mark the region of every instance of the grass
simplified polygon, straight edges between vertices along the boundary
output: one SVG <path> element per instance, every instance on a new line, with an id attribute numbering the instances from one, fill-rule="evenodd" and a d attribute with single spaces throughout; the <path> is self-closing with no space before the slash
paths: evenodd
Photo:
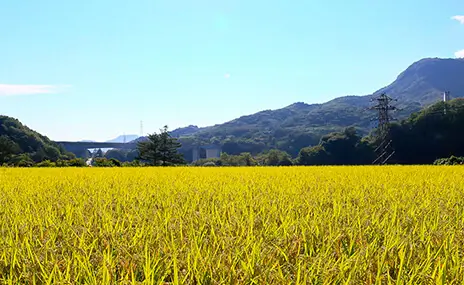
<path id="1" fill-rule="evenodd" d="M 0 169 L 0 283 L 5 284 L 315 284 L 461 284 L 464 280 L 464 167 L 391 166 L 385 167 L 207 168 L 41 169 Z"/>

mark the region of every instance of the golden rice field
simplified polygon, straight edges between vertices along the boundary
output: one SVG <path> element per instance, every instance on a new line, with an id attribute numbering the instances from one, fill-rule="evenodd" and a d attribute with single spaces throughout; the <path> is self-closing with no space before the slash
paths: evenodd
<path id="1" fill-rule="evenodd" d="M 384 167 L 209 168 L 29 169 L 0 169 L 0 284 L 320 284 L 462 284 L 464 276 L 464 167 L 412 166 Z"/>

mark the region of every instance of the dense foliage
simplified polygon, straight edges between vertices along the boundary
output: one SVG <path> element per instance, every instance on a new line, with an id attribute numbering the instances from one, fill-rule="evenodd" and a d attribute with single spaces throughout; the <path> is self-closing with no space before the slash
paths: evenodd
<path id="1" fill-rule="evenodd" d="M 393 124 L 391 130 L 391 138 L 393 141 L 393 146 L 396 152 L 393 161 L 402 164 L 432 164 L 437 159 L 453 156 L 464 156 L 464 99 L 455 99 L 446 103 L 441 102 L 433 105 L 420 112 L 413 114 L 406 120 L 398 124 Z"/>
<path id="2" fill-rule="evenodd" d="M 272 149 L 272 150 L 261 153 L 256 156 L 250 155 L 252 154 L 247 152 L 237 155 L 230 155 L 226 153 L 222 153 L 220 157 L 218 158 L 201 159 L 194 162 L 193 165 L 196 166 L 290 166 L 294 164 L 293 160 L 289 154 L 280 150 Z"/>
<path id="3" fill-rule="evenodd" d="M 449 158 L 445 158 L 437 159 L 434 163 L 434 165 L 464 165 L 464 157 L 460 157 L 452 156 Z"/>
<path id="4" fill-rule="evenodd" d="M 136 149 L 132 150 L 118 149 L 109 149 L 104 155 L 105 158 L 109 159 L 113 159 L 117 160 L 121 162 L 130 162 L 138 159 L 139 155 L 138 150 Z"/>
<path id="5" fill-rule="evenodd" d="M 358 136 L 354 128 L 347 128 L 342 132 L 332 133 L 322 137 L 320 142 L 317 146 L 300 149 L 301 150 L 298 156 L 298 164 L 303 165 L 356 165 L 369 164 L 374 160 L 374 155 L 372 147 L 369 143 Z"/>
<path id="6" fill-rule="evenodd" d="M 46 160 L 54 161 L 71 159 L 75 157 L 73 153 L 69 153 L 46 137 L 30 129 L 22 124 L 16 119 L 5 116 L 0 116 L 0 164 L 11 164 L 19 166 L 28 166 L 32 164 Z"/>

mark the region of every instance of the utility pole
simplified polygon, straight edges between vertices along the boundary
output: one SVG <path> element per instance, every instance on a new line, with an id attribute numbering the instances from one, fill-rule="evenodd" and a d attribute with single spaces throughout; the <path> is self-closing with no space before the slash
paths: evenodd
<path id="1" fill-rule="evenodd" d="M 390 123 L 393 119 L 389 112 L 397 109 L 396 107 L 391 105 L 391 101 L 398 101 L 390 97 L 383 93 L 379 96 L 372 99 L 371 98 L 371 102 L 375 101 L 378 103 L 369 109 L 377 111 L 378 115 L 377 120 L 378 120 L 377 133 L 377 137 L 379 144 L 375 150 L 377 157 L 373 162 L 373 164 L 378 164 L 383 165 L 393 156 L 395 152 L 392 148 L 392 141 L 389 134 L 390 127 Z"/>
<path id="2" fill-rule="evenodd" d="M 140 137 L 143 137 L 143 121 L 140 121 Z"/>

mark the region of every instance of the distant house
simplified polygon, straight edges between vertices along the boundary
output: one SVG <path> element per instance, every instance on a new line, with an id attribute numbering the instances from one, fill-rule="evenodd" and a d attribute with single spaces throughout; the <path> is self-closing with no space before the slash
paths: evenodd
<path id="1" fill-rule="evenodd" d="M 211 145 L 198 146 L 193 148 L 192 151 L 192 161 L 194 162 L 200 159 L 217 158 L 219 158 L 222 151 L 222 150 L 221 146 L 213 144 L 209 144 Z"/>

